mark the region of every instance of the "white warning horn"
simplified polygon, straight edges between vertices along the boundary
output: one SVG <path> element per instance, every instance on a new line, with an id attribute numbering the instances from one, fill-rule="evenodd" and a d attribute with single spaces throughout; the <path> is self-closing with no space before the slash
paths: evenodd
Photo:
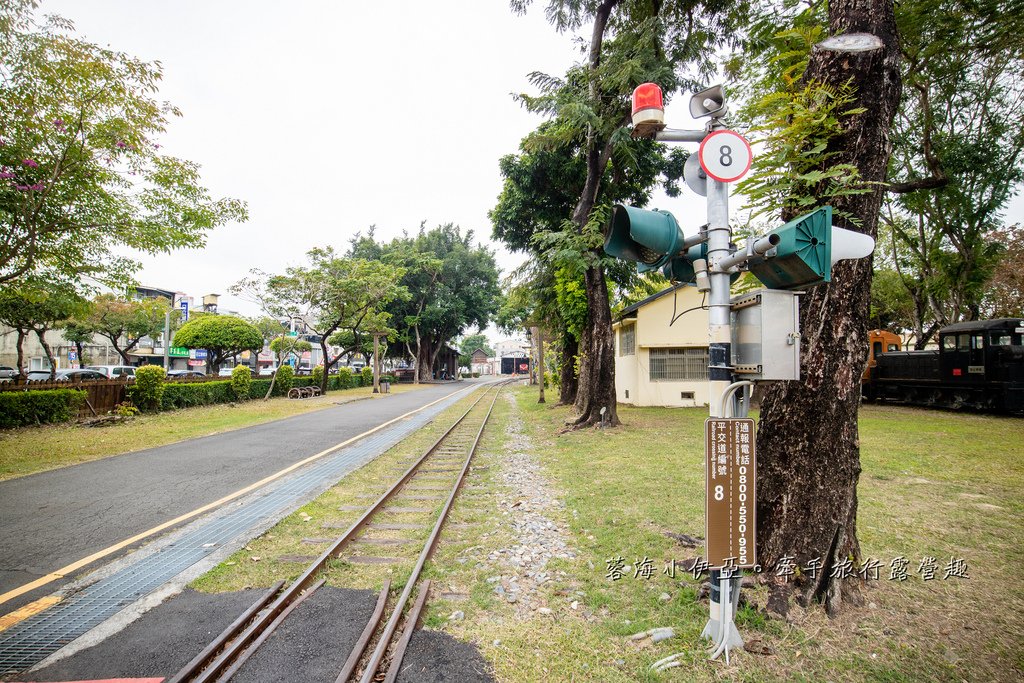
<path id="1" fill-rule="evenodd" d="M 832 242 L 831 247 L 831 265 L 841 260 L 864 258 L 872 253 L 875 245 L 875 240 L 869 235 L 832 226 L 831 231 Z"/>

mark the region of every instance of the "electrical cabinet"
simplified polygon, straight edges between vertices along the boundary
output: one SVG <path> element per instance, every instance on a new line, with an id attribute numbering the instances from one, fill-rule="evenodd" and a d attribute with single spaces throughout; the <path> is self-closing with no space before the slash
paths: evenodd
<path id="1" fill-rule="evenodd" d="M 799 292 L 785 290 L 761 289 L 733 297 L 730 302 L 732 337 L 731 341 L 732 361 L 738 379 L 761 380 L 800 380 Z"/>

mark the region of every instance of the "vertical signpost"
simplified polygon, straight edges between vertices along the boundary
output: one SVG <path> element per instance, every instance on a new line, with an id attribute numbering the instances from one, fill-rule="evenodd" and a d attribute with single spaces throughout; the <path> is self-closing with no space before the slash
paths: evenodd
<path id="1" fill-rule="evenodd" d="M 692 284 L 708 295 L 709 345 L 709 419 L 705 422 L 706 470 L 706 549 L 708 566 L 712 569 L 710 619 L 702 635 L 715 643 L 712 659 L 743 643 L 733 622 L 739 595 L 741 569 L 756 566 L 756 461 L 754 421 L 746 417 L 752 380 L 799 380 L 798 291 L 830 281 L 832 264 L 839 260 L 865 257 L 873 251 L 874 241 L 870 236 L 831 226 L 831 209 L 823 206 L 760 237 L 748 238 L 745 248 L 735 249 L 729 224 L 729 185 L 747 175 L 753 158 L 749 142 L 720 122 L 727 111 L 724 91 L 718 85 L 692 95 L 689 111 L 694 118 L 710 118 L 704 130 L 666 129 L 661 89 L 654 83 L 644 83 L 633 92 L 633 136 L 667 142 L 699 143 L 699 151 L 687 161 L 684 170 L 687 186 L 707 199 L 707 223 L 694 235 L 686 236 L 671 213 L 616 206 L 605 229 L 605 251 L 612 256 L 636 262 L 641 273 L 660 269 L 674 284 Z M 747 270 L 768 287 L 731 299 L 730 281 L 741 270 Z M 744 400 L 736 398 L 742 388 Z"/>

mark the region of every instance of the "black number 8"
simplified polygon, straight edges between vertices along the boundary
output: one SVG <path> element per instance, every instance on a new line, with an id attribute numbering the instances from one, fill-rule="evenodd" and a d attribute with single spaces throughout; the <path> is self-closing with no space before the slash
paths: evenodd
<path id="1" fill-rule="evenodd" d="M 732 154 L 731 156 L 732 151 L 731 147 L 727 145 L 722 145 L 720 148 L 720 164 L 727 167 L 732 165 L 733 161 Z"/>

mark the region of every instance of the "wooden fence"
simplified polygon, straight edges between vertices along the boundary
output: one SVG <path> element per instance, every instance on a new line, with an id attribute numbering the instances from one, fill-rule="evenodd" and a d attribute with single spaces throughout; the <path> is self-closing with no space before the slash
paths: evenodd
<path id="1" fill-rule="evenodd" d="M 134 378 L 120 378 L 96 380 L 83 379 L 25 381 L 24 379 L 19 378 L 7 381 L 0 381 L 0 392 L 63 389 L 81 390 L 86 392 L 86 402 L 80 409 L 78 417 L 83 418 L 104 415 L 126 399 L 126 387 L 134 382 Z M 169 378 L 165 381 L 172 383 L 198 383 L 210 381 L 223 381 L 231 378 L 212 376 L 196 378 Z"/>
<path id="2" fill-rule="evenodd" d="M 22 379 L 17 379 L 0 383 L 0 392 L 64 389 L 82 390 L 86 392 L 86 402 L 79 410 L 79 418 L 85 418 L 106 414 L 125 399 L 126 386 L 132 381 L 123 379 L 42 381 L 26 381 Z"/>

